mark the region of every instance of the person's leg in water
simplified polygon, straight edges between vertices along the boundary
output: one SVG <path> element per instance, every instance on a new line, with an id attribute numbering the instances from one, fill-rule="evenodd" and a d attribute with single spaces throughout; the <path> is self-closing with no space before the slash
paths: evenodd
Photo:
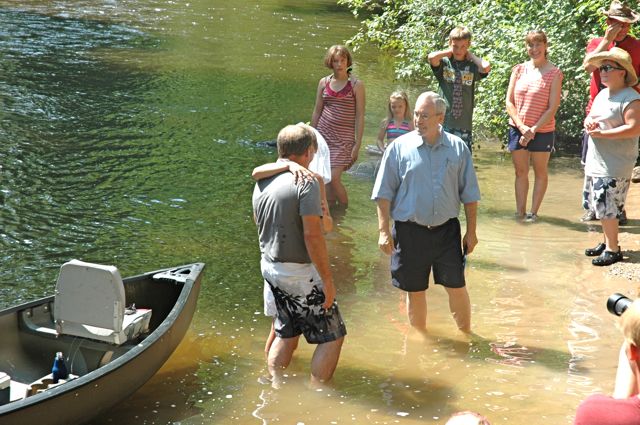
<path id="1" fill-rule="evenodd" d="M 319 386 L 327 383 L 332 377 L 335 371 L 340 355 L 342 345 L 344 341 L 344 337 L 339 338 L 339 339 L 329 342 L 318 344 L 314 352 L 311 362 L 311 384 L 314 386 Z"/>
<path id="2" fill-rule="evenodd" d="M 265 357 L 268 358 L 269 352 L 274 341 L 276 337 L 274 325 L 274 320 L 272 320 L 270 332 L 267 338 L 264 351 L 265 353 Z M 299 336 L 293 338 L 296 338 L 294 350 L 297 349 L 299 338 Z"/>
<path id="3" fill-rule="evenodd" d="M 529 151 L 522 149 L 512 151 L 512 160 L 515 171 L 515 184 L 514 182 L 516 205 L 516 214 L 520 217 L 524 217 L 526 213 L 526 209 L 529 185 L 528 175 L 529 171 L 529 159 L 530 155 Z"/>
<path id="4" fill-rule="evenodd" d="M 458 328 L 463 332 L 467 334 L 471 332 L 471 309 L 470 300 L 466 286 L 459 288 L 453 288 L 445 287 L 448 294 L 450 311 L 455 319 Z"/>
<path id="5" fill-rule="evenodd" d="M 331 175 L 332 173 L 331 181 L 327 187 L 327 199 L 330 205 L 336 202 L 346 208 L 348 205 L 348 197 L 346 189 L 343 184 L 341 180 L 342 173 L 344 172 L 344 168 L 342 167 L 331 168 Z"/>
<path id="6" fill-rule="evenodd" d="M 407 292 L 407 315 L 411 326 L 419 330 L 426 330 L 427 309 L 426 290 L 413 292 Z"/>
<path id="7" fill-rule="evenodd" d="M 267 359 L 268 371 L 272 378 L 272 386 L 275 388 L 279 388 L 283 382 L 283 373 L 290 363 L 294 352 L 298 343 L 298 337 L 288 338 L 281 338 L 276 336 L 272 344 L 271 344 Z"/>
<path id="8" fill-rule="evenodd" d="M 532 196 L 531 213 L 537 215 L 547 189 L 548 183 L 548 164 L 550 156 L 550 152 L 532 152 L 531 156 L 534 173 L 534 186 Z"/>

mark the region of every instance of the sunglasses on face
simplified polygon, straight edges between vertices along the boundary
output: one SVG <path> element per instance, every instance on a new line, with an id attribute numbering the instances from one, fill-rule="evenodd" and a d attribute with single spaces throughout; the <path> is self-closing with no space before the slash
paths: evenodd
<path id="1" fill-rule="evenodd" d="M 602 72 L 609 72 L 613 70 L 624 70 L 624 68 L 615 67 L 611 65 L 603 65 L 599 67 L 599 71 Z"/>

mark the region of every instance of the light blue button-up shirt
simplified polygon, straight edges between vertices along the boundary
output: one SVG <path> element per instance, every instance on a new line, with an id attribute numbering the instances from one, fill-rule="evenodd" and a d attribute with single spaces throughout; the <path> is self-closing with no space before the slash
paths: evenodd
<path id="1" fill-rule="evenodd" d="M 470 152 L 465 143 L 458 137 L 443 131 L 434 146 L 424 142 L 421 136 L 414 130 L 394 140 L 386 149 L 381 162 L 381 166 L 373 188 L 372 200 L 385 199 L 391 202 L 390 216 L 394 221 L 412 221 L 424 226 L 438 226 L 459 215 L 461 203 L 472 203 L 480 200 L 480 191 Z"/>

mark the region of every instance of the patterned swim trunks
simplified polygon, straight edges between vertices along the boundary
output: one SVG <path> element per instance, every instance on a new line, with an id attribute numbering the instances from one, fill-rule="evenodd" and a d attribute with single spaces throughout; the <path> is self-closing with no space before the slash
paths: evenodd
<path id="1" fill-rule="evenodd" d="M 595 213 L 596 219 L 609 219 L 620 218 L 623 210 L 630 183 L 630 179 L 626 178 L 598 177 L 586 176 L 585 180 L 583 198 L 583 206 L 589 206 Z"/>
<path id="2" fill-rule="evenodd" d="M 268 297 L 265 287 L 265 313 L 275 311 L 274 326 L 276 335 L 281 338 L 291 338 L 303 334 L 309 344 L 319 344 L 334 341 L 346 335 L 346 328 L 335 300 L 330 308 L 325 310 L 322 306 L 325 299 L 323 291 L 323 285 L 319 275 L 312 264 L 287 263 L 272 263 L 263 259 L 261 263 L 262 274 L 270 290 L 272 297 Z"/>

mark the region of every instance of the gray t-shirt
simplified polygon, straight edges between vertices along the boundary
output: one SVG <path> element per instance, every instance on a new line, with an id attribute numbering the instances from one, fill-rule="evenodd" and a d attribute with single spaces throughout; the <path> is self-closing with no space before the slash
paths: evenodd
<path id="1" fill-rule="evenodd" d="M 261 180 L 256 183 L 253 194 L 253 208 L 258 227 L 260 248 L 263 257 L 269 261 L 274 262 L 311 263 L 304 240 L 302 217 L 309 215 L 322 216 L 320 193 L 320 187 L 317 181 L 295 184 L 293 175 L 289 172 L 284 172 L 272 177 Z"/>
<path id="2" fill-rule="evenodd" d="M 630 178 L 638 155 L 638 137 L 614 139 L 606 138 L 594 138 L 590 136 L 588 142 L 588 147 L 585 165 L 585 175 L 597 177 Z M 601 129 L 610 129 L 618 127 L 624 124 L 624 113 L 629 104 L 634 101 L 640 100 L 640 95 L 633 89 L 628 87 L 610 96 L 609 88 L 603 89 L 595 98 L 590 111 L 589 116 L 600 122 Z"/>

